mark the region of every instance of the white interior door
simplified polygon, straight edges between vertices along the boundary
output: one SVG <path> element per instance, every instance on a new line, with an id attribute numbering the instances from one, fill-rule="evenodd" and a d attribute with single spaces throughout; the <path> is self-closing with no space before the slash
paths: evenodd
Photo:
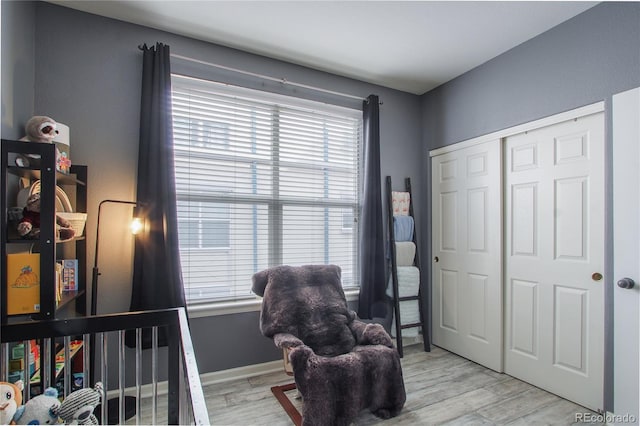
<path id="1" fill-rule="evenodd" d="M 614 306 L 614 413 L 619 423 L 638 423 L 639 418 L 640 380 L 640 353 L 639 349 L 640 311 L 640 125 L 640 88 L 613 96 L 613 193 L 614 215 Z M 632 288 L 623 288 L 616 285 L 618 281 L 628 277 L 636 282 Z"/>
<path id="2" fill-rule="evenodd" d="M 604 215 L 604 120 L 602 112 L 508 137 L 505 142 L 505 372 L 584 406 L 598 410 L 603 408 L 604 334 Z"/>
<path id="3" fill-rule="evenodd" d="M 503 309 L 501 263 L 501 155 L 500 140 L 490 142 L 432 157 L 432 250 L 433 254 L 432 283 L 432 308 L 433 340 L 434 344 L 498 371 L 502 371 L 502 317 Z"/>

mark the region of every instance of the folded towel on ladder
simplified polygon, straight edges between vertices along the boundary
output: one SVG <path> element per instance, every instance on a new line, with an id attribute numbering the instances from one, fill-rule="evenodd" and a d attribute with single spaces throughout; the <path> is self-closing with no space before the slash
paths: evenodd
<path id="1" fill-rule="evenodd" d="M 419 301 L 417 300 L 400 301 L 400 311 L 401 325 L 420 323 Z M 420 327 L 413 327 L 411 328 L 407 328 L 402 330 L 403 337 L 416 337 L 419 333 Z M 391 335 L 395 337 L 396 336 L 395 329 L 395 325 L 396 317 L 394 312 L 391 329 Z"/>
<path id="2" fill-rule="evenodd" d="M 413 217 L 409 216 L 393 216 L 394 230 L 394 237 L 395 241 L 399 242 L 406 241 L 413 241 L 414 225 L 414 221 Z"/>
<path id="3" fill-rule="evenodd" d="M 417 296 L 419 292 L 420 280 L 420 270 L 414 266 L 397 267 L 398 287 L 398 297 L 404 297 Z M 400 311 L 401 325 L 411 324 L 420 322 L 419 305 L 419 300 L 400 301 Z M 404 337 L 414 337 L 418 335 L 418 327 L 413 328 L 403 329 L 402 333 Z M 387 295 L 393 298 L 393 291 L 392 278 L 391 276 L 387 290 Z M 395 338 L 395 320 L 396 316 L 394 311 L 391 331 Z"/>
<path id="4" fill-rule="evenodd" d="M 414 266 L 404 266 L 402 267 L 397 267 L 398 287 L 399 297 L 404 297 L 417 296 L 419 291 L 420 283 L 420 272 L 418 268 Z M 391 276 L 387 290 L 387 296 L 394 297 L 393 291 L 392 278 Z"/>
<path id="5" fill-rule="evenodd" d="M 399 215 L 405 215 L 405 216 L 409 214 L 410 198 L 409 192 L 402 192 L 392 191 L 392 207 L 394 216 Z"/>
<path id="6" fill-rule="evenodd" d="M 396 242 L 395 245 L 396 261 L 396 265 L 400 267 L 409 266 L 413 266 L 415 258 L 416 250 L 416 245 L 412 242 L 406 241 L 408 242 Z"/>

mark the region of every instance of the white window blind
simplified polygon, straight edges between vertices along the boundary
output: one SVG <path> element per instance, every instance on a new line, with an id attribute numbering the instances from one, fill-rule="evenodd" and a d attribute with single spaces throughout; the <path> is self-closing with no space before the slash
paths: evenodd
<path id="1" fill-rule="evenodd" d="M 189 303 L 252 297 L 251 276 L 256 272 L 274 265 L 338 264 L 342 269 L 344 287 L 358 286 L 358 249 L 359 177 L 361 145 L 362 112 L 354 110 L 174 75 L 172 79 L 173 122 L 180 250 L 186 296 Z"/>

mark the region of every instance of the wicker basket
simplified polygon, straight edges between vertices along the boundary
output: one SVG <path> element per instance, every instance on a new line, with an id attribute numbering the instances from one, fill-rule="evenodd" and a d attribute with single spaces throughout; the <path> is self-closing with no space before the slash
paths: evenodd
<path id="1" fill-rule="evenodd" d="M 76 231 L 76 237 L 79 237 L 83 235 L 86 221 L 87 217 L 87 213 L 63 212 L 57 212 L 56 214 L 62 218 L 65 219 L 71 223 L 71 227 Z"/>

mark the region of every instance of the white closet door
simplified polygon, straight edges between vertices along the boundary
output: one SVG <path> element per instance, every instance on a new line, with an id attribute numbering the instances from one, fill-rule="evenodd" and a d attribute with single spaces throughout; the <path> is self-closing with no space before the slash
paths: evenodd
<path id="1" fill-rule="evenodd" d="M 623 288 L 614 284 L 614 403 L 613 412 L 619 416 L 617 424 L 623 424 L 630 415 L 638 422 L 640 411 L 640 338 L 639 333 L 640 317 L 640 172 L 638 168 L 640 161 L 640 87 L 613 96 L 612 108 L 613 148 L 613 192 L 614 230 L 613 234 L 614 246 L 614 276 L 611 282 L 616 283 L 623 278 L 631 278 L 636 282 L 633 288 Z"/>
<path id="2" fill-rule="evenodd" d="M 604 219 L 605 215 L 604 184 L 604 120 L 602 112 L 506 138 L 505 151 L 505 300 L 506 304 L 505 329 L 505 372 L 589 408 L 603 409 L 604 311 Z"/>
<path id="3" fill-rule="evenodd" d="M 432 250 L 433 254 L 432 271 L 432 302 L 433 343 L 497 371 L 502 371 L 502 317 L 503 309 L 501 265 L 501 210 L 501 157 L 500 140 L 490 142 L 432 157 Z"/>

